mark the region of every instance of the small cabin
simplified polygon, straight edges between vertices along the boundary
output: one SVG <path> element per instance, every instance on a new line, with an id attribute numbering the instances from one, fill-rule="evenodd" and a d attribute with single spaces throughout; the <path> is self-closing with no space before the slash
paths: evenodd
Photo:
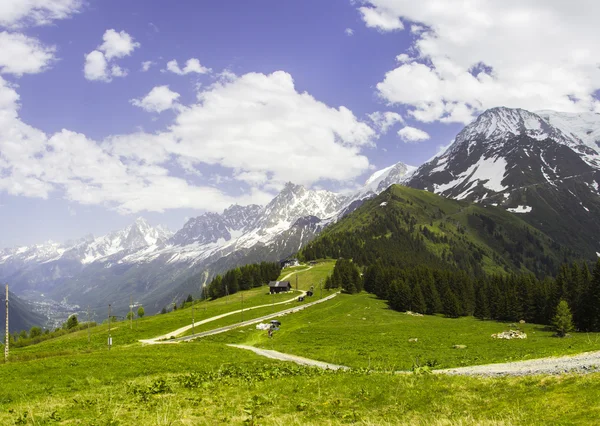
<path id="1" fill-rule="evenodd" d="M 292 287 L 290 282 L 288 281 L 273 281 L 269 282 L 270 293 L 278 293 L 291 291 Z"/>

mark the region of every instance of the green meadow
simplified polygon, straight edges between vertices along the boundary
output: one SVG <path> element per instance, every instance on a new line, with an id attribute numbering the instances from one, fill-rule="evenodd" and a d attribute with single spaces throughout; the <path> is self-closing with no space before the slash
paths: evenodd
<path id="1" fill-rule="evenodd" d="M 282 327 L 270 340 L 253 326 L 185 343 L 164 345 L 143 345 L 137 340 L 162 335 L 191 323 L 192 307 L 136 320 L 132 329 L 126 320 L 110 325 L 114 344 L 110 352 L 106 346 L 107 323 L 90 329 L 90 344 L 86 329 L 35 345 L 12 350 L 10 362 L 0 366 L 0 425 L 133 425 L 330 425 L 353 424 L 376 425 L 453 425 L 592 424 L 600 416 L 600 374 L 513 378 L 486 378 L 452 377 L 424 373 L 392 374 L 396 370 L 409 370 L 425 365 L 435 368 L 491 363 L 600 350 L 600 335 L 574 333 L 571 339 L 558 339 L 542 327 L 534 324 L 519 325 L 529 335 L 526 340 L 496 341 L 489 335 L 512 328 L 510 324 L 466 318 L 451 319 L 435 316 L 416 317 L 389 310 L 386 303 L 366 293 L 344 295 L 281 318 Z M 350 371 L 331 372 L 267 359 L 244 350 L 228 347 L 225 343 L 243 343 L 353 367 Z M 240 309 L 241 292 L 221 299 L 194 302 L 195 321 Z M 332 272 L 333 262 L 323 262 L 311 269 L 297 268 L 299 289 L 316 288 L 312 301 L 320 297 L 319 282 Z M 268 295 L 266 286 L 244 292 L 244 306 L 249 307 L 291 299 L 295 294 Z M 247 311 L 243 319 L 289 308 L 289 303 Z M 235 314 L 197 328 L 210 329 L 241 320 L 241 315 Z M 452 349 L 455 344 L 467 345 L 466 349 Z M 332 293 L 322 290 L 323 298 Z M 295 276 L 289 279 L 295 288 Z"/>

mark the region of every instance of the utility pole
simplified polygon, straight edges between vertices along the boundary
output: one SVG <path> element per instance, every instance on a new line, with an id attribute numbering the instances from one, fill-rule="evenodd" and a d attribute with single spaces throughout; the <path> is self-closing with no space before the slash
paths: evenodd
<path id="1" fill-rule="evenodd" d="M 130 305 L 129 303 L 130 311 L 130 329 L 134 328 L 133 327 L 133 310 L 132 312 L 133 305 L 132 301 L 132 297 L 130 294 Z"/>
<path id="2" fill-rule="evenodd" d="M 111 304 L 109 304 L 108 311 L 108 348 L 109 352 L 112 344 L 111 332 L 110 334 L 111 328 Z"/>
<path id="3" fill-rule="evenodd" d="M 90 308 L 88 304 L 87 311 L 87 325 L 88 345 L 90 342 Z"/>
<path id="4" fill-rule="evenodd" d="M 9 350 L 9 305 L 8 288 L 8 284 L 6 284 L 6 307 L 5 305 L 6 313 L 6 319 L 5 340 L 5 351 L 4 355 L 5 359 L 5 364 L 8 360 Z"/>

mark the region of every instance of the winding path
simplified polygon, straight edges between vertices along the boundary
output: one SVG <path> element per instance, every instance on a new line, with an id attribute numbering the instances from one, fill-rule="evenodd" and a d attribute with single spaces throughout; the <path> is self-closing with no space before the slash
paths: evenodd
<path id="1" fill-rule="evenodd" d="M 491 364 L 447 369 L 431 370 L 435 374 L 496 377 L 501 376 L 519 376 L 549 374 L 554 375 L 570 373 L 585 373 L 600 372 L 600 351 L 568 356 L 543 358 L 505 363 Z M 349 370 L 348 366 L 337 365 L 271 350 L 262 349 L 250 346 L 229 344 L 228 346 L 248 350 L 265 357 L 278 360 L 293 362 L 302 365 L 314 366 L 319 368 L 336 370 L 340 369 Z M 397 371 L 396 374 L 410 374 L 410 371 Z"/>
<path id="2" fill-rule="evenodd" d="M 241 313 L 242 311 L 246 312 L 251 310 L 290 303 L 296 301 L 298 297 L 306 296 L 306 291 L 302 290 L 299 290 L 300 294 L 295 295 L 293 298 L 280 302 L 267 304 L 236 310 L 208 318 L 180 328 L 166 334 L 149 339 L 143 339 L 139 341 L 144 344 L 153 344 L 178 343 L 179 339 L 175 340 L 174 338 L 191 329 L 198 326 L 221 319 L 228 316 Z M 312 266 L 307 267 L 309 268 L 291 272 L 282 278 L 280 281 L 284 281 L 292 275 L 312 269 Z M 199 333 L 191 336 L 204 337 L 198 335 L 204 333 Z M 246 323 L 241 323 L 235 325 L 239 326 Z"/>
<path id="3" fill-rule="evenodd" d="M 349 367 L 345 366 L 327 363 L 289 354 L 282 353 L 277 351 L 257 348 L 252 346 L 231 344 L 228 344 L 228 346 L 251 351 L 261 356 L 282 361 L 288 361 L 303 365 L 318 367 L 322 369 L 339 370 L 349 370 Z"/>

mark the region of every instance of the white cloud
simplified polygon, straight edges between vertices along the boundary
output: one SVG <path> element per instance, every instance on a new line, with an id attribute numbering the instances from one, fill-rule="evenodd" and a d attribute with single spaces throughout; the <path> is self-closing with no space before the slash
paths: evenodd
<path id="1" fill-rule="evenodd" d="M 210 73 L 212 70 L 208 68 L 201 65 L 199 60 L 195 58 L 189 58 L 185 66 L 182 70 L 179 66 L 177 60 L 172 60 L 168 62 L 166 70 L 174 73 L 180 75 L 185 75 L 190 73 L 205 74 Z"/>
<path id="2" fill-rule="evenodd" d="M 380 133 L 383 134 L 387 133 L 390 127 L 397 123 L 403 123 L 404 121 L 401 115 L 397 113 L 388 111 L 386 112 L 375 112 L 368 115 L 368 116 Z"/>
<path id="3" fill-rule="evenodd" d="M 404 142 L 409 142 L 407 143 L 415 142 L 419 142 L 424 141 L 430 139 L 429 134 L 424 131 L 410 126 L 407 126 L 398 131 L 398 134 Z"/>
<path id="4" fill-rule="evenodd" d="M 353 36 L 354 34 L 354 30 L 351 28 L 346 28 L 345 31 L 344 31 L 347 36 Z"/>
<path id="5" fill-rule="evenodd" d="M 110 60 L 114 58 L 122 58 L 130 55 L 135 49 L 141 47 L 140 43 L 133 41 L 133 37 L 125 31 L 118 32 L 113 29 L 109 29 L 104 33 L 103 38 L 104 42 L 97 50 L 103 51 L 107 60 Z"/>
<path id="6" fill-rule="evenodd" d="M 82 4 L 82 0 L 2 0 L 0 3 L 0 26 L 12 28 L 28 25 L 46 25 L 55 20 L 64 19 L 79 11 Z"/>
<path id="7" fill-rule="evenodd" d="M 28 73 L 38 73 L 43 71 L 53 62 L 54 58 L 55 47 L 43 45 L 39 40 L 17 33 L 0 32 L 0 73 L 12 74 L 19 76 Z"/>
<path id="8" fill-rule="evenodd" d="M 344 107 L 337 109 L 331 108 L 306 93 L 297 93 L 292 77 L 285 72 L 279 71 L 269 75 L 250 73 L 231 81 L 219 82 L 198 95 L 200 103 L 182 111 L 170 129 L 179 142 L 172 148 L 175 153 L 207 163 L 234 169 L 239 173 L 248 172 L 268 172 L 271 181 L 284 182 L 289 180 L 309 185 L 322 179 L 347 180 L 359 175 L 368 168 L 368 159 L 360 154 L 361 147 L 372 144 L 375 133 L 370 127 L 358 121 L 351 111 Z"/>
<path id="9" fill-rule="evenodd" d="M 141 71 L 143 72 L 147 72 L 155 63 L 152 61 L 143 61 L 141 65 Z"/>
<path id="10" fill-rule="evenodd" d="M 594 94 L 600 87 L 600 70 L 597 59 L 600 55 L 600 34 L 597 30 L 597 18 L 600 14 L 600 3 L 586 0 L 550 0 L 542 2 L 534 0 L 500 2 L 493 0 L 483 0 L 478 2 L 421 0 L 416 8 L 413 0 L 366 0 L 360 10 L 366 25 L 382 31 L 400 30 L 402 22 L 410 25 L 415 42 L 410 48 L 416 55 L 417 62 L 403 63 L 386 74 L 384 79 L 377 85 L 378 94 L 391 104 L 406 105 L 416 119 L 425 122 L 439 121 L 468 123 L 478 112 L 494 106 L 521 107 L 529 110 L 550 109 L 570 112 L 589 111 L 599 108 L 600 104 Z"/>
<path id="11" fill-rule="evenodd" d="M 100 142 L 66 129 L 51 135 L 27 125 L 18 117 L 19 97 L 14 88 L 0 77 L 0 191 L 19 196 L 44 198 L 61 196 L 70 201 L 86 205 L 103 205 L 124 213 L 184 208 L 218 211 L 232 204 L 266 203 L 273 197 L 272 191 L 288 180 L 309 185 L 316 184 L 322 180 L 349 181 L 369 169 L 368 159 L 360 153 L 363 147 L 372 145 L 375 133 L 370 127 L 359 121 L 348 108 L 331 108 L 306 93 L 297 93 L 291 76 L 283 71 L 268 75 L 253 73 L 218 82 L 200 92 L 198 104 L 178 109 L 178 116 L 168 130 L 158 134 L 137 133 L 114 136 Z M 243 195 L 232 195 L 213 186 L 218 181 L 232 181 L 242 184 Z M 217 177 L 202 174 L 198 167 L 213 166 L 208 170 L 222 170 Z"/>
<path id="12" fill-rule="evenodd" d="M 404 27 L 402 21 L 389 10 L 384 7 L 376 8 L 362 7 L 358 9 L 361 13 L 363 20 L 368 27 L 375 28 L 385 31 L 402 30 Z"/>
<path id="13" fill-rule="evenodd" d="M 85 78 L 92 81 L 110 81 L 110 75 L 107 67 L 108 65 L 104 55 L 102 52 L 95 50 L 85 56 L 84 73 Z"/>
<path id="14" fill-rule="evenodd" d="M 131 100 L 132 104 L 141 108 L 149 112 L 155 112 L 159 113 L 174 107 L 178 98 L 180 97 L 180 94 L 170 90 L 168 85 L 156 86 L 142 99 L 135 99 Z"/>
<path id="15" fill-rule="evenodd" d="M 112 81 L 112 77 L 126 77 L 128 74 L 128 70 L 122 68 L 114 63 L 114 59 L 129 56 L 136 48 L 141 47 L 139 43 L 133 41 L 133 39 L 126 31 L 117 32 L 113 29 L 109 29 L 104 33 L 103 38 L 104 42 L 95 50 L 85 56 L 84 73 L 85 78 L 91 81 L 97 81 L 108 82 Z"/>

